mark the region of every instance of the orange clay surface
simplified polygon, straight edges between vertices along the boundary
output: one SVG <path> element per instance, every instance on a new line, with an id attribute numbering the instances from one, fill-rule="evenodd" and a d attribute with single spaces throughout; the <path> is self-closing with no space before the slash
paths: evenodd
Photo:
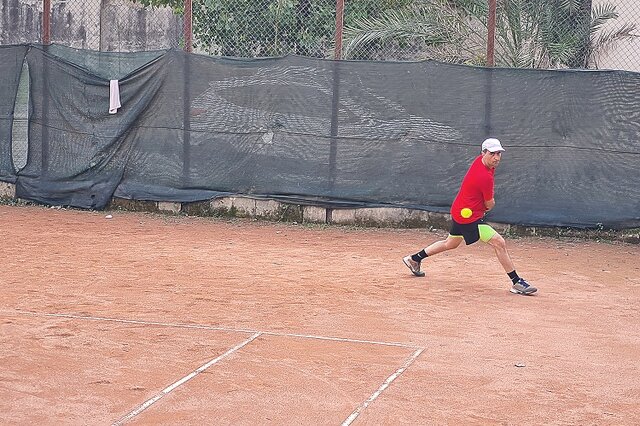
<path id="1" fill-rule="evenodd" d="M 426 278 L 413 277 L 400 259 L 447 235 L 425 230 L 360 229 L 115 212 L 95 212 L 33 207 L 0 206 L 0 425 L 168 424 L 195 425 L 470 425 L 640 425 L 640 249 L 637 245 L 531 238 L 508 239 L 508 246 L 519 273 L 540 289 L 534 297 L 510 294 L 508 279 L 488 245 L 478 244 L 435 256 L 422 263 Z"/>

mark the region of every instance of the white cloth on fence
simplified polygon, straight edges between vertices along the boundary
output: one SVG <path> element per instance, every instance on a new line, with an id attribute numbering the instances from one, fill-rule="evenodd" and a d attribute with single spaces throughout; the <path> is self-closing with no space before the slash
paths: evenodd
<path id="1" fill-rule="evenodd" d="M 118 80 L 110 80 L 110 95 L 109 110 L 109 114 L 116 114 L 119 107 L 121 107 L 119 88 L 119 84 Z"/>

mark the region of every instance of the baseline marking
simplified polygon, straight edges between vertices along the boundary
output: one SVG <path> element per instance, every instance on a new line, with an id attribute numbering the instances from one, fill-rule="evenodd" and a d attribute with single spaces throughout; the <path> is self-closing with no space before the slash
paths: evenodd
<path id="1" fill-rule="evenodd" d="M 364 402 L 357 408 L 353 412 L 342 424 L 342 426 L 349 426 L 362 412 L 365 409 L 398 377 L 412 364 L 423 351 L 425 349 L 418 349 L 398 370 L 386 379 L 384 383 Z"/>
<path id="2" fill-rule="evenodd" d="M 398 347 L 414 349 L 425 349 L 414 345 L 396 342 L 389 342 L 365 340 L 326 336 L 298 334 L 294 333 L 283 333 L 245 329 L 235 329 L 203 325 L 159 322 L 151 321 L 122 319 L 105 317 L 88 316 L 71 314 L 57 313 L 45 313 L 17 310 L 9 312 L 9 311 L 0 310 L 0 312 L 21 314 L 26 315 L 52 317 L 111 322 L 130 324 L 148 325 L 168 327 L 198 329 L 239 333 L 245 333 L 249 334 L 258 333 L 265 335 L 284 337 L 290 337 L 312 339 L 354 343 L 358 343 Z"/>
<path id="3" fill-rule="evenodd" d="M 261 333 L 257 332 L 247 339 L 229 350 L 223 354 L 209 361 L 191 373 L 162 390 L 162 391 L 152 398 L 146 401 L 135 409 L 114 423 L 113 426 L 119 426 L 129 421 L 152 405 L 166 395 L 179 386 L 185 383 L 229 355 L 240 349 L 261 335 Z"/>

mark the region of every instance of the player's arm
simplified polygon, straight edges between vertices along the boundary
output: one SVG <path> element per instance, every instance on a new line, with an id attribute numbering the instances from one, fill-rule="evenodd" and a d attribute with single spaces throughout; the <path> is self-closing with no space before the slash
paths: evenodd
<path id="1" fill-rule="evenodd" d="M 485 208 L 485 212 L 487 212 L 491 210 L 495 205 L 495 200 L 496 199 L 492 198 L 489 200 L 485 200 L 484 202 Z"/>
<path id="2" fill-rule="evenodd" d="M 494 181 L 492 176 L 490 176 L 482 182 L 481 192 L 484 202 L 485 209 L 485 213 L 491 210 L 495 206 L 494 187 Z"/>

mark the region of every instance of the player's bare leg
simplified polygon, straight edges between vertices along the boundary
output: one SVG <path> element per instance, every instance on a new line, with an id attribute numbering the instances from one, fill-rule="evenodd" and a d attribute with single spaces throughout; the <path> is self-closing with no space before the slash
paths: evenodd
<path id="1" fill-rule="evenodd" d="M 516 269 L 511 259 L 507 250 L 506 243 L 504 239 L 500 234 L 496 233 L 491 239 L 487 241 L 493 248 L 498 259 L 504 270 L 508 273 Z"/>
<path id="2" fill-rule="evenodd" d="M 421 252 L 412 256 L 410 255 L 403 258 L 403 262 L 411 271 L 415 275 L 421 277 L 425 276 L 424 272 L 420 270 L 421 260 L 415 260 L 419 257 L 424 257 L 433 255 L 445 251 L 457 248 L 463 240 L 462 238 L 449 235 L 447 239 L 434 242 L 423 250 L 424 253 Z M 415 258 L 414 256 L 419 256 Z"/>
<path id="3" fill-rule="evenodd" d="M 486 242 L 493 247 L 499 261 L 507 274 L 512 280 L 513 285 L 510 290 L 513 293 L 528 295 L 536 292 L 537 288 L 531 285 L 525 280 L 519 277 L 515 270 L 514 262 L 511 259 L 506 247 L 506 243 L 503 237 L 497 233 Z"/>
<path id="4" fill-rule="evenodd" d="M 463 238 L 459 237 L 455 237 L 450 235 L 444 240 L 436 241 L 424 249 L 428 256 L 430 256 L 459 247 L 463 240 Z"/>

